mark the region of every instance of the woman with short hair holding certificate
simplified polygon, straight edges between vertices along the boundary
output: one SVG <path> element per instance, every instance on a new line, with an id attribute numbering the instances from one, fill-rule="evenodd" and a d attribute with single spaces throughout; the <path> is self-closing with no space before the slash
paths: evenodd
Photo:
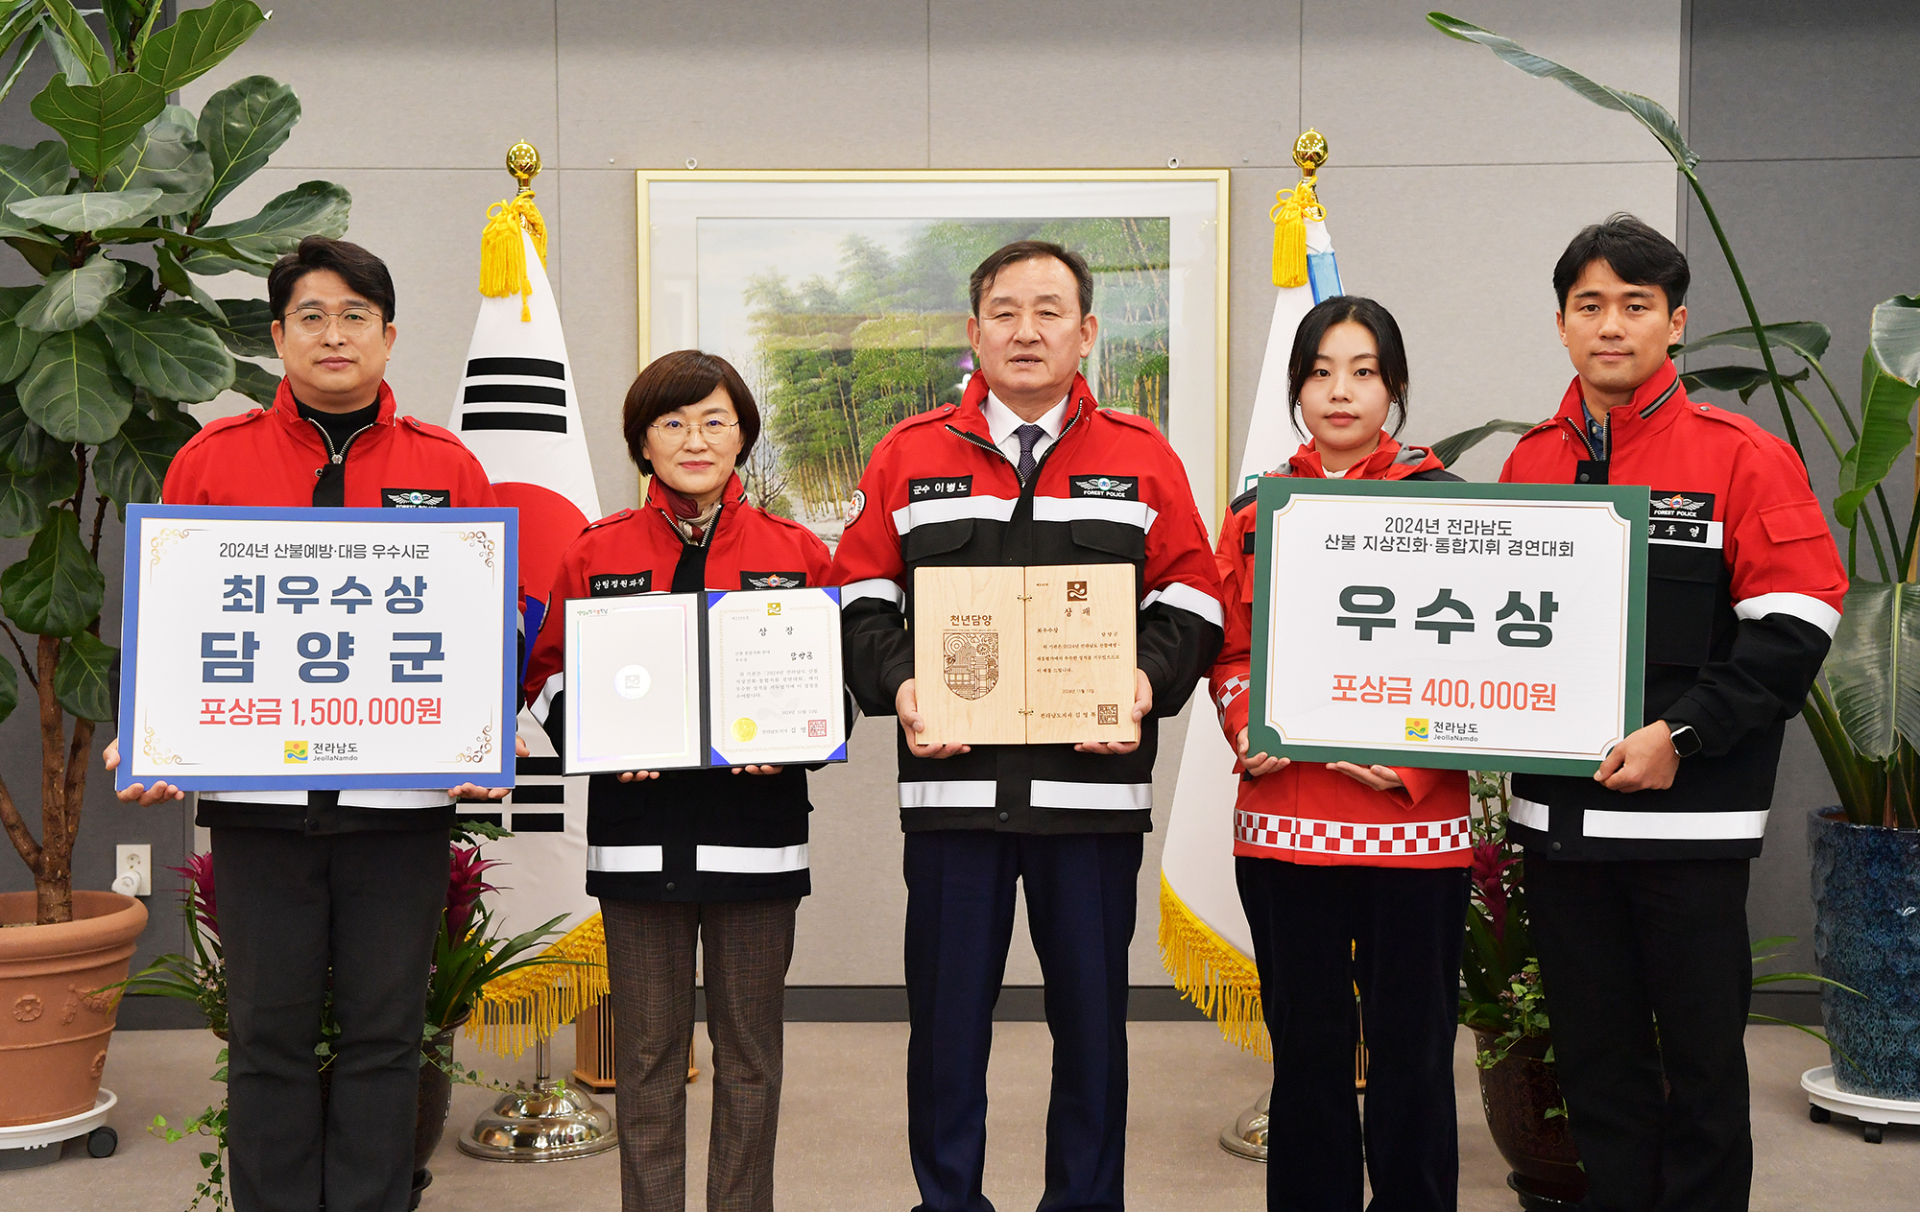
<path id="1" fill-rule="evenodd" d="M 589 785 L 587 889 L 602 903 L 612 995 L 624 1212 L 685 1207 L 685 1068 L 693 1033 L 696 944 L 704 950 L 703 974 L 714 1057 L 714 1104 L 707 1184 L 709 1211 L 770 1212 L 783 1045 L 784 978 L 791 958 L 798 900 L 809 893 L 807 775 L 800 766 L 746 766 L 594 774 Z M 735 369 L 720 357 L 683 349 L 645 367 L 627 393 L 622 421 L 629 450 L 648 480 L 646 504 L 592 523 L 565 551 L 550 599 L 551 607 L 530 654 L 525 685 L 531 711 L 559 748 L 565 745 L 564 604 L 568 599 L 824 585 L 831 557 L 809 529 L 750 504 L 735 471 L 751 452 L 761 426 L 755 400 Z"/>
<path id="2" fill-rule="evenodd" d="M 1256 491 L 1251 489 L 1233 502 L 1216 550 L 1226 605 L 1226 640 L 1209 680 L 1224 729 L 1241 760 L 1234 834 L 1236 878 L 1252 934 L 1274 1062 L 1267 1207 L 1276 1210 L 1361 1207 L 1364 1163 L 1377 1205 L 1417 1212 L 1450 1212 L 1456 1205 L 1458 1157 L 1452 1062 L 1471 846 L 1466 775 L 1460 771 L 1312 763 L 1248 751 Z M 1371 299 L 1340 296 L 1315 305 L 1298 327 L 1289 367 L 1291 405 L 1312 439 L 1271 475 L 1327 479 L 1456 480 L 1428 450 L 1399 444 L 1385 428 L 1392 412 L 1404 423 L 1407 365 L 1400 333 L 1390 313 Z M 1364 1018 L 1370 1054 L 1364 1130 L 1353 1081 L 1360 1017 Z"/>

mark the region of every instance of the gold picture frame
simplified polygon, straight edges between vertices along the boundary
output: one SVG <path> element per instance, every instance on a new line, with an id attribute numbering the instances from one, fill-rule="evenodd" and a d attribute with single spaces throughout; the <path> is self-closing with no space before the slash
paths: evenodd
<path id="1" fill-rule="evenodd" d="M 684 234 L 689 203 L 667 204 L 656 210 L 653 195 L 656 186 L 754 185 L 806 187 L 789 191 L 793 198 L 807 192 L 814 197 L 844 194 L 853 219 L 859 219 L 857 191 L 832 191 L 837 185 L 945 186 L 977 197 L 980 186 L 1005 185 L 1009 196 L 1032 202 L 1046 197 L 1032 186 L 1055 184 L 1078 186 L 1084 194 L 1093 187 L 1135 184 L 1143 186 L 1210 185 L 1213 195 L 1210 209 L 1196 192 L 1193 203 L 1183 203 L 1186 225 L 1179 239 L 1186 247 L 1210 249 L 1210 298 L 1212 401 L 1209 450 L 1199 450 L 1198 433 L 1191 421 L 1167 436 L 1186 461 L 1197 491 L 1204 479 L 1207 492 L 1196 491 L 1196 501 L 1211 501 L 1210 521 L 1223 517 L 1229 496 L 1228 459 L 1228 408 L 1230 240 L 1230 181 L 1227 169 L 1011 170 L 696 170 L 640 170 L 636 172 L 637 314 L 638 365 L 644 367 L 652 360 L 656 318 L 656 260 L 654 246 L 663 212 L 674 209 L 679 232 Z M 1025 218 L 1078 217 L 1070 208 L 1050 216 L 1041 208 Z M 944 219 L 951 216 L 936 212 L 921 219 Z M 1142 189 L 1142 198 L 1157 196 L 1155 191 Z"/>

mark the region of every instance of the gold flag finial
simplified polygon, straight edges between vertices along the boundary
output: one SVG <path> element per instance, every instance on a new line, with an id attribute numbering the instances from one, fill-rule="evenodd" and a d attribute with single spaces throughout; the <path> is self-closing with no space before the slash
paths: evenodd
<path id="1" fill-rule="evenodd" d="M 1316 174 L 1329 158 L 1327 139 L 1314 128 L 1299 135 L 1294 145 L 1293 158 L 1304 177 L 1292 191 L 1281 190 L 1269 215 L 1276 224 L 1273 260 L 1273 283 L 1280 288 L 1300 287 L 1308 282 L 1308 269 L 1305 222 L 1323 222 L 1327 214 L 1316 196 Z"/>
<path id="2" fill-rule="evenodd" d="M 504 165 L 520 184 L 515 196 L 492 206 L 483 232 L 479 292 L 486 297 L 505 297 L 516 294 L 522 297 L 522 322 L 531 321 L 530 300 L 533 286 L 526 267 L 523 234 L 530 239 L 543 267 L 547 252 L 547 234 L 544 220 L 535 203 L 531 180 L 542 168 L 539 153 L 531 144 L 521 140 L 509 148 Z"/>
<path id="3" fill-rule="evenodd" d="M 1309 180 L 1313 178 L 1317 171 L 1328 159 L 1329 149 L 1326 138 L 1315 129 L 1310 128 L 1297 139 L 1293 149 L 1293 160 Z"/>
<path id="4" fill-rule="evenodd" d="M 527 142 L 521 141 L 512 145 L 508 150 L 505 162 L 506 169 L 519 183 L 518 193 L 531 193 L 531 179 L 541 171 L 541 159 L 537 149 Z"/>

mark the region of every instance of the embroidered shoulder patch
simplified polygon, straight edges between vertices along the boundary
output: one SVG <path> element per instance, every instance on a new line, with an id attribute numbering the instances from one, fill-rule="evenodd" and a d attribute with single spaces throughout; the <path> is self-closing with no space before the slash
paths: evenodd
<path id="1" fill-rule="evenodd" d="M 382 508 L 428 508 L 447 507 L 451 493 L 446 488 L 432 489 L 387 487 L 381 490 Z"/>
<path id="2" fill-rule="evenodd" d="M 799 588 L 806 586 L 806 574 L 802 571 L 752 571 L 742 570 L 740 574 L 742 589 L 754 590 Z"/>
<path id="3" fill-rule="evenodd" d="M 1070 477 L 1069 497 L 1074 498 L 1091 498 L 1135 501 L 1139 500 L 1139 476 L 1092 475 Z"/>

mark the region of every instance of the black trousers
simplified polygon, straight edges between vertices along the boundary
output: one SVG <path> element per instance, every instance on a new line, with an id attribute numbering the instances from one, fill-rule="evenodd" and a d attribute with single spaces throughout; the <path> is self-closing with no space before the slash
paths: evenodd
<path id="1" fill-rule="evenodd" d="M 1238 856 L 1235 875 L 1253 937 L 1265 1016 L 1274 1051 L 1267 1175 L 1268 1212 L 1359 1212 L 1364 1195 L 1363 1168 L 1372 1185 L 1374 1212 L 1450 1212 L 1457 1207 L 1458 1149 L 1453 1062 L 1468 885 L 1467 870 L 1310 865 Z M 1355 1086 L 1355 1055 L 1363 1017 L 1370 1059 L 1363 1125 Z"/>
<path id="2" fill-rule="evenodd" d="M 1045 1185 L 1039 1212 L 1122 1212 L 1128 1087 L 1127 1050 L 1128 948 L 1134 931 L 1142 838 L 1139 834 L 1032 835 L 958 830 L 906 833 L 903 864 L 908 893 L 904 964 L 911 1026 L 908 1057 L 908 1136 L 911 1161 L 922 1199 L 915 1212 L 994 1212 L 982 1189 L 986 1143 L 987 1073 L 996 1005 L 1012 934 L 1016 883 L 1024 883 L 1030 933 L 1042 969 L 1046 1018 L 1053 1043 L 1052 1085 L 1046 1126 Z"/>
<path id="3" fill-rule="evenodd" d="M 1744 1034 L 1751 997 L 1752 968 L 1745 910 L 1750 860 L 1576 862 L 1547 860 L 1530 851 L 1524 881 L 1551 1024 L 1556 1065 L 1570 1113 L 1570 1126 L 1592 1187 L 1582 1207 L 1592 1212 L 1742 1212 L 1748 1207 L 1753 1158 Z"/>
<path id="4" fill-rule="evenodd" d="M 449 847 L 446 829 L 318 835 L 268 828 L 216 828 L 211 831 L 220 930 L 227 972 L 230 1027 L 228 1068 L 230 1185 L 236 1212 L 313 1212 L 324 1199 L 329 1212 L 404 1212 L 410 1196 L 421 1040 L 433 946 L 447 894 Z M 341 1037 L 336 1041 L 324 1122 L 316 1055 L 329 981 Z"/>

